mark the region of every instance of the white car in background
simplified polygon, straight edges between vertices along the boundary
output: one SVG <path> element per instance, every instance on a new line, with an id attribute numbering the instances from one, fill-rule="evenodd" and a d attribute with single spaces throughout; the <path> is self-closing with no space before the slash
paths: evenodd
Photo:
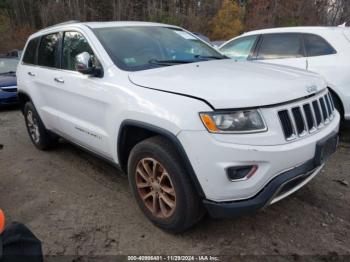
<path id="1" fill-rule="evenodd" d="M 331 91 L 335 105 L 338 110 L 345 119 L 350 120 L 350 28 L 346 27 L 292 27 L 288 28 L 282 28 L 266 29 L 248 32 L 225 43 L 219 48 L 222 53 L 231 58 L 238 60 L 258 60 L 271 63 L 290 66 L 316 72 L 322 75 L 326 80 Z"/>

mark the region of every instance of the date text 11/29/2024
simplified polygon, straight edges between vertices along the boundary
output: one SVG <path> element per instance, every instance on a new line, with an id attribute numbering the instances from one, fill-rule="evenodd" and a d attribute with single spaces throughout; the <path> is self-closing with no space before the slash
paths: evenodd
<path id="1" fill-rule="evenodd" d="M 128 261 L 220 261 L 220 258 L 217 256 L 198 255 L 196 256 L 128 256 Z"/>

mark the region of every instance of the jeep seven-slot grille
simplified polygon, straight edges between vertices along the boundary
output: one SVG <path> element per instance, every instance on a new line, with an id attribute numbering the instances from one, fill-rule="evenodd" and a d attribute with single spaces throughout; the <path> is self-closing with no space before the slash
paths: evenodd
<path id="1" fill-rule="evenodd" d="M 315 115 L 317 127 L 318 126 L 322 123 L 322 117 L 320 108 L 319 103 L 319 101 L 315 100 L 317 101 L 313 101 L 312 104 L 313 104 L 313 108 Z"/>
<path id="2" fill-rule="evenodd" d="M 307 135 L 308 133 L 312 133 L 321 128 L 332 120 L 334 116 L 334 110 L 335 110 L 331 95 L 332 94 L 328 93 L 327 94 L 309 102 L 294 106 L 290 108 L 278 111 L 279 118 L 281 123 L 285 138 L 288 140 L 292 140 Z"/>
<path id="3" fill-rule="evenodd" d="M 321 107 L 323 116 L 323 119 L 327 119 L 328 118 L 328 114 L 325 104 L 323 97 L 321 97 L 320 100 Z"/>

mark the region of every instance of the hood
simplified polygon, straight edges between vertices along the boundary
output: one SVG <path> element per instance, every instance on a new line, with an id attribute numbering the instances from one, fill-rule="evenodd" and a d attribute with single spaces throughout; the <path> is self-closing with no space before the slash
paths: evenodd
<path id="1" fill-rule="evenodd" d="M 9 74 L 7 75 L 0 75 L 0 88 L 6 87 L 10 87 L 17 86 L 16 76 L 15 74 L 11 75 Z"/>
<path id="2" fill-rule="evenodd" d="M 130 73 L 129 78 L 131 82 L 137 85 L 163 91 L 172 92 L 204 99 L 216 109 L 225 109 L 242 108 L 264 106 L 282 103 L 301 98 L 326 88 L 326 84 L 324 80 L 316 74 L 289 67 L 256 62 L 237 62 L 227 59 L 223 60 L 214 60 L 206 62 L 195 63 L 172 66 Z"/>

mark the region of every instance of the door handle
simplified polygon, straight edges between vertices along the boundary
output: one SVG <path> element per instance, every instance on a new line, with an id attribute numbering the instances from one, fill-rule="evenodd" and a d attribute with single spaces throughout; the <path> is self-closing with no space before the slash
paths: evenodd
<path id="1" fill-rule="evenodd" d="M 64 83 L 64 80 L 61 78 L 54 78 L 54 81 L 58 83 L 62 83 L 60 84 Z"/>
<path id="2" fill-rule="evenodd" d="M 36 74 L 31 72 L 28 72 L 28 75 L 33 77 L 37 75 Z"/>

